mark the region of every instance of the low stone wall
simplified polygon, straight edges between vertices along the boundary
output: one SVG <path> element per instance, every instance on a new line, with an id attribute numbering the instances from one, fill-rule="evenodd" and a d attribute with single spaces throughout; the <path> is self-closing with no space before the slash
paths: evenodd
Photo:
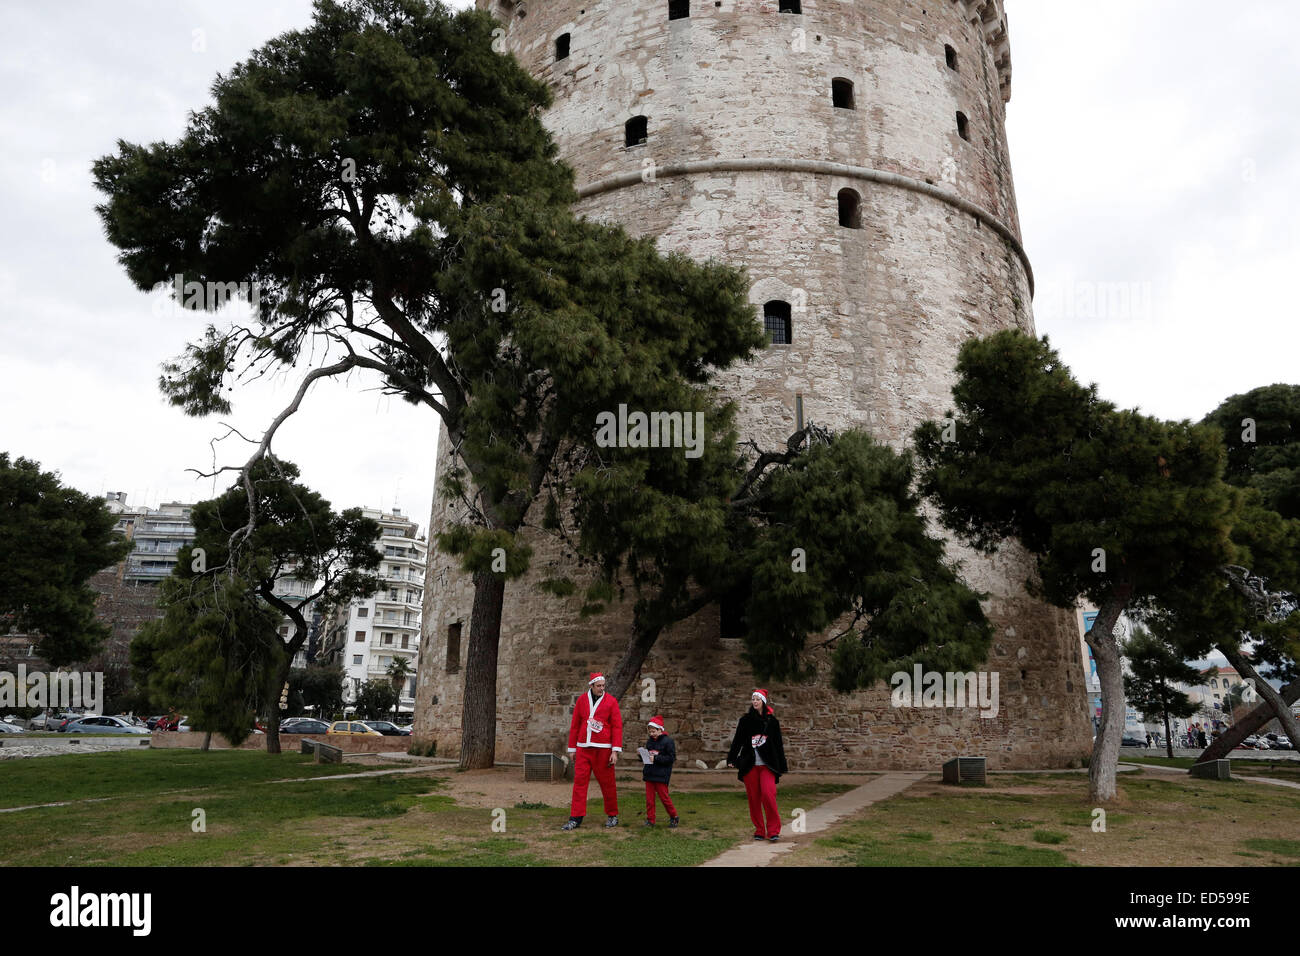
<path id="1" fill-rule="evenodd" d="M 300 749 L 300 741 L 305 738 L 322 741 L 338 747 L 346 753 L 406 752 L 413 738 L 405 736 L 387 736 L 381 737 L 315 734 L 292 734 L 280 733 L 281 751 L 297 753 Z M 206 735 L 202 732 L 182 732 L 154 731 L 151 736 L 153 748 L 165 749 L 186 748 L 200 748 Z M 266 735 L 253 735 L 237 748 L 232 748 L 229 742 L 219 734 L 213 734 L 211 749 L 266 750 Z"/>

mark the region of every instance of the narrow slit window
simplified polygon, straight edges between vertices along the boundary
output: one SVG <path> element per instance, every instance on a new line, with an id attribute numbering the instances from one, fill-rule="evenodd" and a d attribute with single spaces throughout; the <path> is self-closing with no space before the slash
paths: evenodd
<path id="1" fill-rule="evenodd" d="M 568 32 L 558 36 L 555 42 L 555 58 L 557 62 L 568 58 L 570 54 L 570 46 L 571 36 Z"/>
<path id="2" fill-rule="evenodd" d="M 945 45 L 945 52 L 946 64 L 949 69 L 954 71 L 958 71 L 958 67 L 957 52 L 953 46 L 949 45 Z"/>
<path id="3" fill-rule="evenodd" d="M 861 229 L 861 201 L 860 196 L 856 190 L 849 188 L 839 190 L 838 199 L 839 223 L 842 228 Z"/>
<path id="4" fill-rule="evenodd" d="M 646 116 L 639 116 L 629 119 L 625 124 L 625 147 L 632 147 L 646 143 L 648 136 L 648 120 Z"/>
<path id="5" fill-rule="evenodd" d="M 845 78 L 833 78 L 832 83 L 832 99 L 834 108 L 846 109 L 850 110 L 855 109 L 854 96 L 854 85 L 852 81 Z"/>
<path id="6" fill-rule="evenodd" d="M 780 0 L 778 10 L 779 13 L 801 14 L 802 13 L 800 0 Z"/>
<path id="7" fill-rule="evenodd" d="M 965 112 L 958 111 L 956 114 L 957 130 L 960 137 L 964 140 L 970 141 L 969 122 Z"/>
<path id="8" fill-rule="evenodd" d="M 462 624 L 458 622 L 451 624 L 448 628 L 446 654 L 446 672 L 450 674 L 458 673 L 460 664 L 460 643 Z"/>
<path id="9" fill-rule="evenodd" d="M 690 4 L 689 0 L 669 0 L 668 9 L 668 20 L 674 20 L 688 18 L 690 17 Z"/>
<path id="10" fill-rule="evenodd" d="M 792 335 L 791 320 L 791 305 L 787 302 L 776 300 L 771 300 L 764 305 L 764 327 L 771 343 L 775 345 L 786 345 L 791 344 Z"/>

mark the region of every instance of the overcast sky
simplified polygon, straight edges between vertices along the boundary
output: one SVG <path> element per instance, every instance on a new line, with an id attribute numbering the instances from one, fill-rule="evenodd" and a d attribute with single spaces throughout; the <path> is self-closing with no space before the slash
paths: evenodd
<path id="1" fill-rule="evenodd" d="M 1300 330 L 1291 286 L 1300 270 L 1296 217 L 1300 186 L 1300 6 L 1287 0 L 1248 0 L 1229 6 L 1204 0 L 1100 0 L 1085 7 L 1045 0 L 1008 0 L 1014 78 L 1008 125 L 1025 244 L 1037 275 L 1036 320 L 1080 379 L 1098 382 L 1104 398 L 1166 418 L 1200 418 L 1228 395 L 1265 384 L 1300 381 Z M 156 385 L 160 364 L 201 333 L 203 320 L 174 314 L 130 285 L 102 233 L 88 167 L 120 138 L 139 143 L 178 138 L 189 110 L 207 105 L 211 80 L 270 37 L 310 21 L 310 3 L 255 0 L 59 0 L 9 0 L 0 41 L 0 202 L 0 450 L 36 459 L 85 492 L 126 491 L 134 504 L 210 497 L 214 486 L 185 473 L 215 460 L 209 442 L 226 431 L 216 420 L 192 420 L 164 404 Z M 321 384 L 277 438 L 276 451 L 302 465 L 305 479 L 339 506 L 400 507 L 424 526 L 428 519 L 436 434 L 434 415 L 380 395 L 360 375 L 344 384 Z M 282 380 L 239 391 L 229 424 L 258 437 L 293 389 Z M 215 449 L 218 464 L 242 463 L 248 448 L 232 437 Z"/>

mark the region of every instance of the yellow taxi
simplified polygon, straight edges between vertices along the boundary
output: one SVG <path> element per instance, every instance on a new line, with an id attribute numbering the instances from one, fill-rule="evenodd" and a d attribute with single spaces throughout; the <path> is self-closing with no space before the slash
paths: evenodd
<path id="1" fill-rule="evenodd" d="M 336 721 L 330 725 L 327 735 L 352 735 L 383 736 L 381 734 L 359 721 Z"/>

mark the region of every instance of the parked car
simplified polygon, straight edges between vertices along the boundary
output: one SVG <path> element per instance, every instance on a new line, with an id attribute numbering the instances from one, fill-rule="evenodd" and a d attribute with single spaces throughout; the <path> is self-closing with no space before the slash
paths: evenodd
<path id="1" fill-rule="evenodd" d="M 149 718 L 145 723 L 148 730 L 160 729 L 157 725 L 164 720 L 167 715 L 157 715 Z"/>
<path id="2" fill-rule="evenodd" d="M 294 718 L 279 727 L 282 733 L 301 734 L 325 734 L 329 732 L 331 726 L 326 722 L 310 718 Z"/>
<path id="3" fill-rule="evenodd" d="M 70 723 L 77 721 L 88 715 L 77 714 L 68 712 L 70 713 L 62 713 L 53 718 L 47 720 L 47 729 L 52 729 L 61 732 L 65 731 Z"/>
<path id="4" fill-rule="evenodd" d="M 1264 735 L 1268 740 L 1270 745 L 1270 749 L 1285 750 L 1290 750 L 1295 749 L 1287 736 L 1272 733 Z"/>
<path id="5" fill-rule="evenodd" d="M 1125 747 L 1146 747 L 1146 740 L 1132 736 L 1124 736 L 1122 738 L 1121 745 Z"/>
<path id="6" fill-rule="evenodd" d="M 176 731 L 181 723 L 187 719 L 186 717 L 177 715 L 166 715 L 159 720 L 155 727 L 156 730 L 171 731 Z"/>
<path id="7" fill-rule="evenodd" d="M 385 736 L 391 736 L 410 735 L 410 730 L 400 727 L 388 721 L 378 720 L 368 720 L 363 722 L 372 729 Z"/>
<path id="8" fill-rule="evenodd" d="M 24 729 L 14 724 L 4 721 L 0 721 L 0 733 L 8 734 L 17 733 L 27 733 Z"/>
<path id="9" fill-rule="evenodd" d="M 370 728 L 362 721 L 337 721 L 331 724 L 327 732 L 328 735 L 355 735 L 382 736 L 379 732 Z"/>
<path id="10" fill-rule="evenodd" d="M 1268 749 L 1267 744 L 1262 742 L 1262 738 L 1257 735 L 1249 735 L 1243 740 L 1243 744 L 1246 748 L 1253 749 Z"/>
<path id="11" fill-rule="evenodd" d="M 125 718 L 114 716 L 88 716 L 78 720 L 70 722 L 66 728 L 66 732 L 71 733 L 147 735 L 149 731 L 144 727 L 134 725 Z"/>

